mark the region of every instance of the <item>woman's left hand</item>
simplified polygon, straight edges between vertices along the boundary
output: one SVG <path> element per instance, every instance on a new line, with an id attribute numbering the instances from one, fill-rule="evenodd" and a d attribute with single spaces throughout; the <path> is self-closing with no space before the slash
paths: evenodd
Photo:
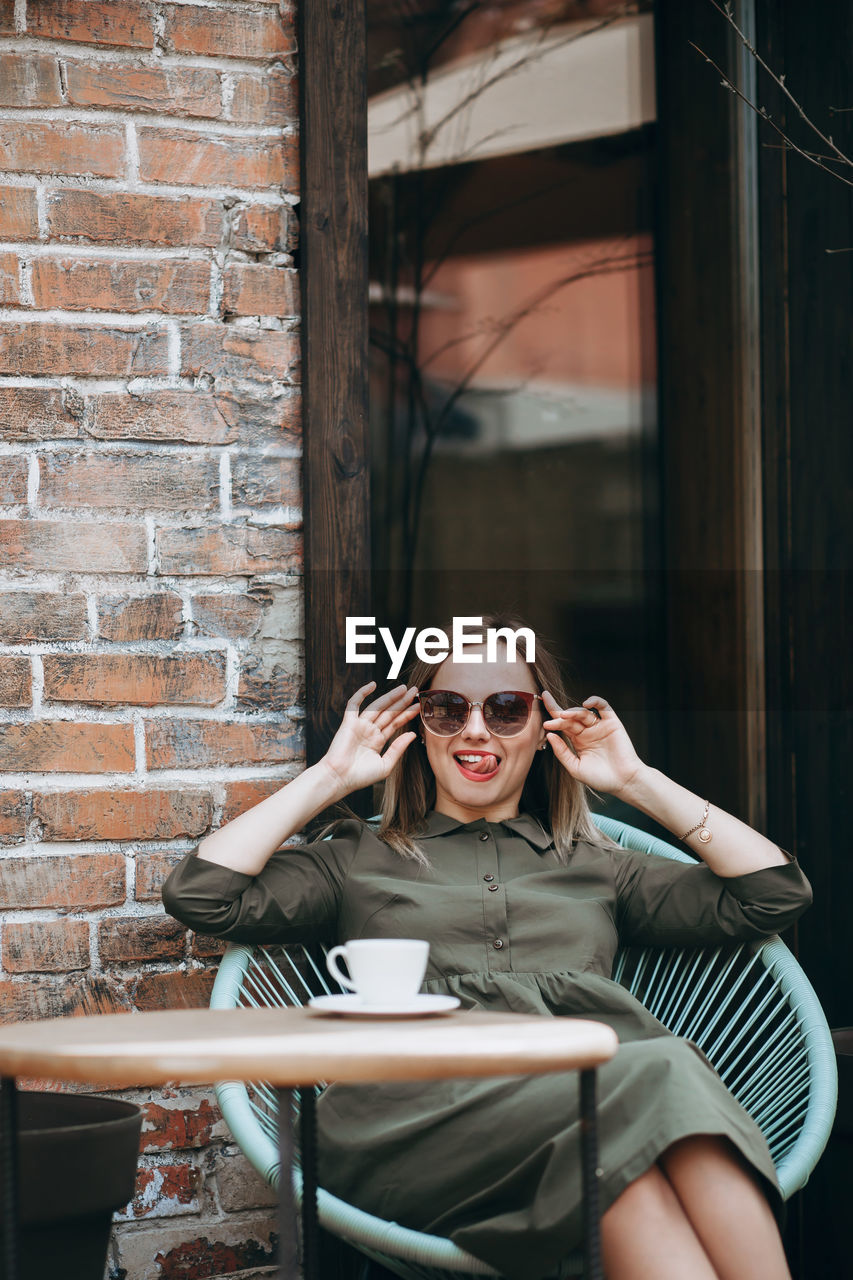
<path id="1" fill-rule="evenodd" d="M 549 691 L 542 691 L 543 705 L 551 717 L 542 723 L 557 761 L 578 781 L 594 789 L 616 794 L 629 783 L 644 766 L 637 754 L 624 726 L 610 705 L 602 697 L 594 695 L 586 699 L 583 705 L 562 709 Z M 571 748 L 561 735 L 565 735 L 571 743 Z"/>

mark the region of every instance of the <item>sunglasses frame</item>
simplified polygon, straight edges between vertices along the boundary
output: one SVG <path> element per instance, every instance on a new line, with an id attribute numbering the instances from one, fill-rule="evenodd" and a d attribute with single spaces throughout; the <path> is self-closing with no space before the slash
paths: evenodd
<path id="1" fill-rule="evenodd" d="M 420 708 L 420 719 L 425 731 L 438 738 L 450 738 L 463 731 L 466 727 L 474 707 L 479 707 L 488 731 L 500 738 L 509 738 L 517 736 L 523 732 L 530 720 L 534 702 L 543 700 L 540 695 L 518 690 L 500 690 L 488 695 L 481 701 L 473 701 L 457 691 L 442 689 L 431 689 L 418 693 Z M 442 733 L 430 727 L 423 713 L 423 700 L 437 693 L 448 694 L 464 699 L 468 706 L 467 714 L 462 726 L 451 733 Z M 495 731 L 486 720 L 484 708 L 484 704 L 497 695 L 508 693 L 520 697 L 527 704 L 527 717 L 523 725 L 513 733 L 508 734 Z"/>

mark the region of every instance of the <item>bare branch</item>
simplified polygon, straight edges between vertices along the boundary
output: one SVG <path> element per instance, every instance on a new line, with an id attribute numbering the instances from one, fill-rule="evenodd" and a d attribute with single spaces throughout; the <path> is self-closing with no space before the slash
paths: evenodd
<path id="1" fill-rule="evenodd" d="M 777 74 L 764 60 L 735 21 L 729 5 L 721 5 L 718 0 L 708 0 L 712 5 L 726 20 L 737 35 L 741 43 L 758 65 L 765 71 L 781 90 L 807 125 L 836 156 L 840 160 L 853 167 L 853 160 L 838 148 L 831 138 L 824 134 L 806 113 L 798 101 L 787 87 L 784 75 Z"/>
<path id="2" fill-rule="evenodd" d="M 848 179 L 793 141 L 785 131 L 775 123 L 764 107 L 760 107 L 744 94 L 729 78 L 725 71 L 704 51 L 691 41 L 691 46 L 720 74 L 723 87 L 729 89 L 741 101 L 772 128 L 782 139 L 787 149 L 793 151 L 818 168 L 828 173 L 846 185 L 853 187 L 853 179 Z M 833 159 L 831 163 L 843 162 L 853 169 L 853 161 L 849 160 L 843 153 L 839 153 L 840 159 Z M 824 137 L 817 128 L 812 126 L 819 136 Z M 808 119 L 800 109 L 804 119 Z M 715 4 L 715 0 L 709 1 Z"/>
<path id="3" fill-rule="evenodd" d="M 431 146 L 439 132 L 452 120 L 492 86 L 507 78 L 537 59 L 546 51 L 543 46 L 552 27 L 548 25 L 541 28 L 535 47 L 528 46 L 509 64 L 474 86 L 429 129 L 422 136 L 422 146 L 423 154 Z M 573 31 L 554 44 L 548 46 L 548 52 L 555 48 L 562 48 L 628 17 L 638 14 L 644 7 L 641 0 L 632 0 L 613 13 L 604 17 L 593 25 L 584 27 L 579 31 Z M 494 61 L 499 51 L 499 46 L 495 46 Z"/>

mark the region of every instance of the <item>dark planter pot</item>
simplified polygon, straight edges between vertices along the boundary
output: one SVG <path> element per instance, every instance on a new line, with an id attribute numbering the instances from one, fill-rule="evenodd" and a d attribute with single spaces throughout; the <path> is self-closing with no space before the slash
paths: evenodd
<path id="1" fill-rule="evenodd" d="M 21 1091 L 18 1095 L 20 1239 L 20 1280 L 103 1280 L 113 1212 L 127 1203 L 133 1195 L 142 1120 L 140 1109 L 129 1103 L 95 1096 Z"/>

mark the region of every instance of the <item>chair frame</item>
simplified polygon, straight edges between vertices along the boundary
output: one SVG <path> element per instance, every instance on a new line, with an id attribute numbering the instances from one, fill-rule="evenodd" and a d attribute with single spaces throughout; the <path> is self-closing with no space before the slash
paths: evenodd
<path id="1" fill-rule="evenodd" d="M 675 1033 L 696 1042 L 765 1133 L 783 1195 L 786 1199 L 804 1186 L 828 1140 L 837 1101 L 837 1069 L 830 1031 L 814 990 L 788 947 L 775 935 L 757 943 L 694 950 L 650 947 L 618 951 L 612 976 L 640 999 L 653 1015 Z M 452 1280 L 462 1275 L 499 1276 L 494 1269 L 446 1239 L 406 1228 L 358 1209 L 321 1188 L 317 1191 L 319 1224 L 406 1280 Z M 302 1004 L 313 995 L 331 992 L 327 977 L 305 947 L 258 947 L 230 944 L 222 960 L 211 996 L 211 1006 Z M 273 1186 L 279 1178 L 275 1091 L 268 1085 L 232 1081 L 215 1087 L 220 1107 L 233 1136 L 254 1168 Z M 593 815 L 598 828 L 621 846 L 687 863 L 695 861 L 675 847 L 639 829 L 610 818 Z M 579 1274 L 583 1264 L 579 1252 L 566 1259 L 559 1277 Z M 297 1166 L 293 1173 L 297 1198 L 301 1197 L 301 1174 Z"/>

